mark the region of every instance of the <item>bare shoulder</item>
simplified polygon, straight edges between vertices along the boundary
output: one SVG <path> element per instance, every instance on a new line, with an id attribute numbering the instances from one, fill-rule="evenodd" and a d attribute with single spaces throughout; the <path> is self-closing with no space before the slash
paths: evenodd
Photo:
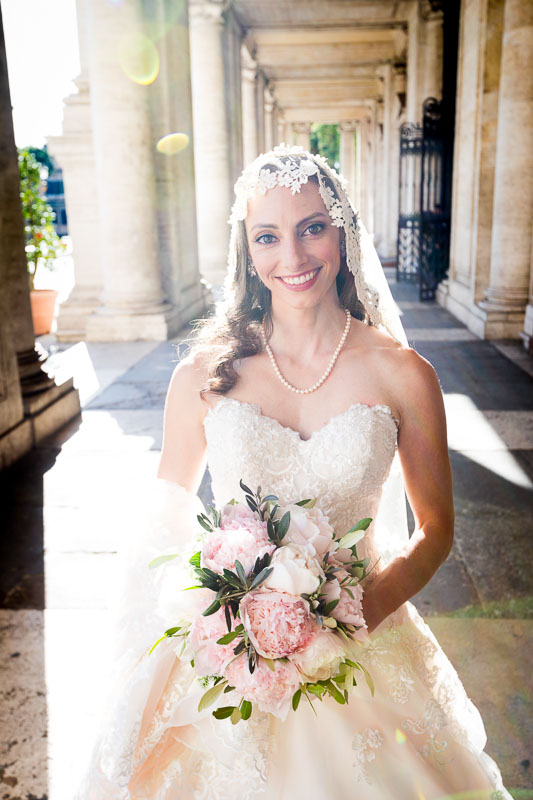
<path id="1" fill-rule="evenodd" d="M 202 419 L 207 410 L 207 406 L 200 393 L 205 386 L 208 376 L 207 355 L 197 352 L 194 354 L 190 354 L 181 359 L 174 369 L 170 382 L 167 397 L 167 405 L 175 409 L 184 409 Z"/>

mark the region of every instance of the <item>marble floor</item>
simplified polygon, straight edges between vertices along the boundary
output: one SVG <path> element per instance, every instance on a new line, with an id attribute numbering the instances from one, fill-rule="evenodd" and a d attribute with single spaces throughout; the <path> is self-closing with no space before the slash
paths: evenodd
<path id="1" fill-rule="evenodd" d="M 158 464 L 164 396 L 177 355 L 175 343 L 78 344 L 58 346 L 52 337 L 46 340 L 55 370 L 74 374 L 83 402 L 83 415 L 0 476 L 2 496 L 0 546 L 0 799 L 10 800 L 71 800 L 98 724 L 108 667 L 107 656 L 110 642 L 109 613 L 117 578 L 117 550 L 125 545 L 139 515 Z M 533 798 L 533 524 L 533 377 L 512 359 L 512 345 L 481 342 L 436 303 L 419 304 L 412 286 L 391 283 L 411 344 L 435 366 L 445 395 L 456 508 L 456 538 L 449 558 L 422 592 L 413 599 L 457 669 L 470 696 L 480 710 L 487 730 L 487 750 L 501 767 L 506 785 L 517 799 Z M 206 473 L 201 490 L 202 499 L 209 498 L 209 477 Z"/>

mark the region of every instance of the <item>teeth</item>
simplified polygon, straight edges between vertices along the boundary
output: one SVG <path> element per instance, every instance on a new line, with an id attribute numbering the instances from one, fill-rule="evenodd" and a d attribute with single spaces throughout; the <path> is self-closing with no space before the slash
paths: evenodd
<path id="1" fill-rule="evenodd" d="M 313 271 L 305 274 L 296 278 L 283 278 L 282 280 L 287 283 L 291 285 L 296 285 L 304 283 L 312 279 L 317 273 L 318 269 Z"/>

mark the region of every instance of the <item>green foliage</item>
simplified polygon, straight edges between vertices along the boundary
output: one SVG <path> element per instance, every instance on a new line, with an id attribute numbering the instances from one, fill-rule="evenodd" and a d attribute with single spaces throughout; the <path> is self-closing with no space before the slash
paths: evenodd
<path id="1" fill-rule="evenodd" d="M 317 154 L 324 156 L 328 161 L 329 165 L 337 169 L 339 168 L 340 146 L 340 137 L 338 125 L 334 124 L 320 124 L 314 123 L 311 127 L 310 140 L 311 152 Z"/>
<path id="2" fill-rule="evenodd" d="M 18 150 L 18 158 L 20 182 L 20 194 L 25 228 L 27 265 L 31 289 L 34 289 L 34 281 L 36 272 L 39 265 L 52 269 L 54 261 L 64 247 L 53 226 L 55 215 L 51 207 L 43 195 L 41 176 L 41 166 L 32 149 L 26 148 Z"/>

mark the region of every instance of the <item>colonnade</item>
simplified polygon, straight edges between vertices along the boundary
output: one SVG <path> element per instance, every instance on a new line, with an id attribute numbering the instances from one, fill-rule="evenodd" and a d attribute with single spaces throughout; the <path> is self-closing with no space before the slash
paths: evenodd
<path id="1" fill-rule="evenodd" d="M 66 99 L 63 136 L 50 138 L 49 148 L 63 168 L 69 222 L 74 248 L 76 287 L 61 309 L 58 324 L 59 339 L 168 339 L 192 317 L 202 315 L 210 298 L 205 287 L 221 285 L 225 275 L 229 232 L 228 219 L 235 182 L 244 164 L 282 141 L 310 148 L 311 124 L 327 121 L 339 124 L 341 140 L 341 170 L 347 178 L 353 200 L 385 261 L 395 257 L 398 198 L 398 135 L 408 107 L 417 108 L 426 86 L 439 84 L 438 36 L 442 34 L 442 18 L 425 8 L 427 0 L 409 0 L 403 24 L 417 58 L 407 55 L 407 75 L 392 32 L 389 59 L 364 70 L 364 93 L 353 97 L 348 87 L 343 97 L 309 105 L 279 92 L 271 65 L 229 0 L 176 0 L 171 14 L 164 0 L 154 2 L 151 23 L 147 28 L 141 5 L 130 0 L 116 5 L 103 0 L 76 0 L 80 34 L 81 72 L 77 80 L 78 93 Z M 119 55 L 127 43 L 144 42 L 143 59 L 153 48 L 157 62 L 154 75 L 134 76 Z M 188 147 L 174 155 L 161 154 L 155 146 L 164 136 L 177 132 L 188 135 Z M 314 78 L 312 64 L 295 81 L 296 91 Z"/>
<path id="2" fill-rule="evenodd" d="M 532 260 L 533 228 L 533 5 L 513 0 L 488 5 L 478 0 L 473 0 L 462 7 L 458 81 L 456 147 L 453 198 L 452 235 L 449 278 L 440 289 L 439 300 L 480 337 L 494 339 L 522 337 L 530 349 L 533 336 L 533 275 Z"/>

